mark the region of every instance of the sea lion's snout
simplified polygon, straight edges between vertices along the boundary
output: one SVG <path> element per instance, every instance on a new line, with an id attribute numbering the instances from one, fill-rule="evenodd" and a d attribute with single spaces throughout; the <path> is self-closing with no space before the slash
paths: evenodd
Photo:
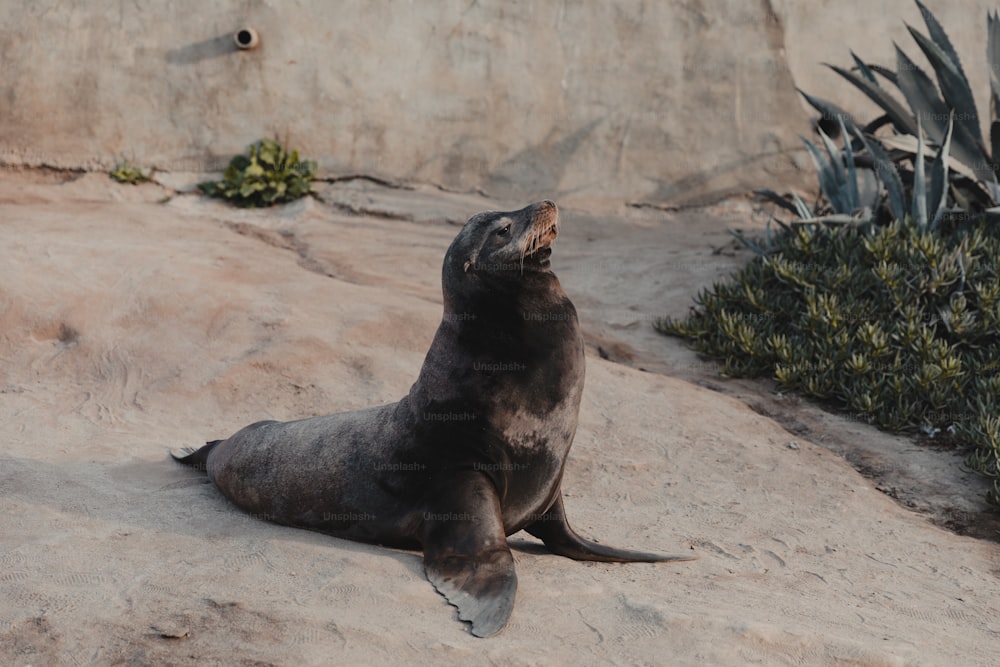
<path id="1" fill-rule="evenodd" d="M 530 206 L 533 213 L 532 220 L 532 227 L 536 228 L 540 227 L 551 232 L 553 240 L 557 234 L 557 230 L 559 215 L 558 206 L 552 201 L 547 199 Z"/>
<path id="2" fill-rule="evenodd" d="M 536 259 L 546 267 L 551 253 L 551 245 L 558 235 L 558 209 L 555 203 L 550 200 L 544 200 L 528 207 L 531 215 L 530 223 L 524 232 L 518 244 L 521 258 Z"/>
<path id="3" fill-rule="evenodd" d="M 552 200 L 546 199 L 533 205 L 536 209 L 543 210 L 550 210 L 556 213 L 558 212 L 558 208 L 556 204 Z"/>

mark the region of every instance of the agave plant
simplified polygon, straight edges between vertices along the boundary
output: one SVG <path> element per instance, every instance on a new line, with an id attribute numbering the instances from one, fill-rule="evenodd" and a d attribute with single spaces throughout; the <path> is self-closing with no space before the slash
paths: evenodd
<path id="1" fill-rule="evenodd" d="M 948 208 L 947 197 L 949 182 L 949 154 L 953 125 L 951 118 L 946 125 L 943 144 L 936 150 L 926 149 L 919 119 L 917 125 L 916 146 L 909 208 L 906 204 L 905 188 L 899 173 L 879 139 L 858 129 L 850 119 L 841 116 L 837 118 L 844 149 L 838 149 L 832 139 L 820 128 L 819 132 L 826 154 L 808 139 L 802 139 L 816 167 L 821 192 L 827 205 L 817 213 L 795 193 L 786 198 L 769 189 L 759 189 L 754 192 L 798 216 L 791 224 L 846 224 L 864 228 L 874 224 L 883 186 L 886 192 L 886 205 L 892 220 L 902 220 L 909 216 L 919 228 L 937 230 Z M 769 221 L 766 233 L 766 248 L 748 239 L 737 231 L 729 232 L 758 254 L 768 254 L 773 246 Z M 855 139 L 867 154 L 866 167 L 859 167 L 853 144 Z M 925 166 L 925 153 L 933 153 L 933 161 L 928 176 Z M 789 229 L 779 219 L 771 218 L 784 229 Z"/>
<path id="2" fill-rule="evenodd" d="M 822 222 L 826 223 L 863 224 L 871 221 L 873 209 L 878 202 L 879 194 L 877 179 L 871 170 L 857 170 L 853 150 L 846 125 L 853 127 L 852 121 L 838 117 L 840 133 L 844 138 L 843 150 L 837 148 L 832 139 L 820 128 L 819 132 L 826 154 L 809 140 L 802 138 L 816 167 L 821 192 L 828 203 L 827 211 L 816 212 L 794 193 L 788 200 L 769 189 L 756 190 L 757 194 L 762 195 L 798 216 L 798 223 Z"/>
<path id="3" fill-rule="evenodd" d="M 907 24 L 908 29 L 933 69 L 937 84 L 897 45 L 895 70 L 865 62 L 852 52 L 854 71 L 832 65 L 827 66 L 859 89 L 885 113 L 856 134 L 861 145 L 871 148 L 876 141 L 884 156 L 869 150 L 869 156 L 888 191 L 888 202 L 893 218 L 900 218 L 902 197 L 893 192 L 890 173 L 898 170 L 885 168 L 897 162 L 912 161 L 915 184 L 922 183 L 924 164 L 920 157 L 937 157 L 949 151 L 954 159 L 944 196 L 962 210 L 1000 215 L 1000 184 L 1000 121 L 996 118 L 1000 110 L 1000 15 L 988 14 L 987 51 L 991 75 L 991 116 L 989 149 L 981 132 L 979 111 L 957 53 L 940 23 L 920 1 L 916 1 L 929 34 L 925 35 Z M 835 119 L 849 126 L 854 124 L 849 114 L 834 104 L 800 91 L 806 100 L 829 121 Z M 895 133 L 880 136 L 873 143 L 874 131 L 885 125 L 891 125 Z M 894 86 L 903 97 L 905 105 L 886 87 L 879 83 L 879 77 Z M 932 146 L 922 143 L 925 132 Z M 939 184 L 930 187 L 935 196 Z M 946 165 L 946 159 L 942 159 L 940 169 Z"/>
<path id="4" fill-rule="evenodd" d="M 249 156 L 239 155 L 233 158 L 225 171 L 222 181 L 201 183 L 198 187 L 205 195 L 225 198 L 242 207 L 268 206 L 296 199 L 311 193 L 310 181 L 314 178 L 317 168 L 316 161 L 300 160 L 297 150 L 287 152 L 276 140 L 264 139 L 249 148 Z"/>

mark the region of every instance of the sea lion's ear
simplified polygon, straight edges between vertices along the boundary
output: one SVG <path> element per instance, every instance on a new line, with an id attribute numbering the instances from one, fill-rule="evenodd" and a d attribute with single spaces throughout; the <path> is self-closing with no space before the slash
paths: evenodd
<path id="1" fill-rule="evenodd" d="M 473 261 L 470 257 L 470 259 L 467 259 L 463 266 L 463 270 L 467 273 L 473 265 Z"/>

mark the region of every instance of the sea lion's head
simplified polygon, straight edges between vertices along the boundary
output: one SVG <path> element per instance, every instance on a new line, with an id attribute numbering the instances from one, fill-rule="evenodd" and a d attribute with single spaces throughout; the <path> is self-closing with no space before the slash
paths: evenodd
<path id="1" fill-rule="evenodd" d="M 551 274 L 550 266 L 551 246 L 558 233 L 558 207 L 548 199 L 511 212 L 487 211 L 474 215 L 461 230 L 447 251 L 444 262 L 443 275 L 446 286 L 464 292 L 463 285 L 475 289 L 531 284 L 538 274 Z"/>

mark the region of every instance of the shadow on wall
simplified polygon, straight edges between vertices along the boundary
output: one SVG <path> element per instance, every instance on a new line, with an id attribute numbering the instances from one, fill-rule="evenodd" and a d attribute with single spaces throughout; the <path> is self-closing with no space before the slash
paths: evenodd
<path id="1" fill-rule="evenodd" d="M 168 63 L 175 65 L 189 65 L 233 53 L 240 50 L 236 45 L 232 34 L 229 33 L 167 51 L 165 58 Z"/>
<path id="2" fill-rule="evenodd" d="M 522 191 L 527 183 L 538 193 L 556 192 L 572 158 L 603 120 L 599 117 L 560 139 L 556 137 L 557 130 L 553 129 L 543 143 L 524 149 L 502 163 L 489 174 L 487 184 L 488 189 L 504 192 Z"/>

